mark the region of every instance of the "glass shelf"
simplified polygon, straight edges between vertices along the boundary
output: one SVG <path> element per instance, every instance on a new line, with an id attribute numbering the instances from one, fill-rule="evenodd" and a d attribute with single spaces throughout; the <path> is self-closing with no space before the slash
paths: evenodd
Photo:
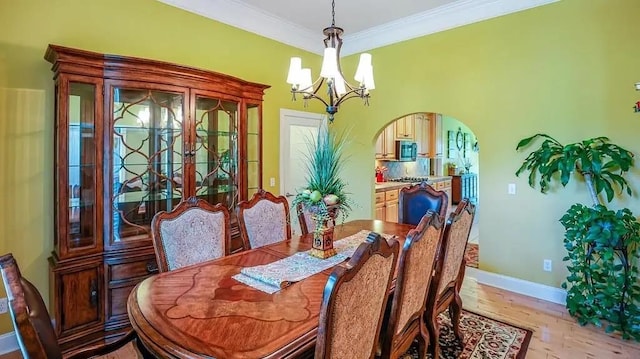
<path id="1" fill-rule="evenodd" d="M 237 131 L 212 131 L 201 129 L 197 129 L 196 132 L 197 136 L 200 137 L 216 136 L 221 137 L 228 137 L 233 136 L 234 138 L 237 137 Z"/>

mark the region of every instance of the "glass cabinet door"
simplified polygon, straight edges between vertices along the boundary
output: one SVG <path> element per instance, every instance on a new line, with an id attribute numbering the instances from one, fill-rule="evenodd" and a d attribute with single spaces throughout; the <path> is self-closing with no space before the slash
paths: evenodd
<path id="1" fill-rule="evenodd" d="M 96 84 L 90 83 L 84 83 L 68 81 L 67 116 L 68 122 L 66 147 L 68 164 L 67 183 L 68 188 L 61 189 L 67 193 L 68 203 L 68 213 L 66 229 L 67 233 L 67 249 L 74 250 L 89 247 L 95 247 L 97 242 L 96 235 L 97 209 L 95 201 L 97 193 L 96 188 L 96 139 L 97 139 L 95 118 L 96 112 Z"/>
<path id="2" fill-rule="evenodd" d="M 247 131 L 246 144 L 247 148 L 246 163 L 248 200 L 262 187 L 261 182 L 262 177 L 261 170 L 262 161 L 261 148 L 261 109 L 259 104 L 247 104 Z"/>
<path id="3" fill-rule="evenodd" d="M 233 214 L 238 201 L 238 125 L 238 102 L 213 98 L 195 94 L 195 116 L 194 120 L 195 136 L 192 145 L 196 153 L 192 158 L 195 170 L 195 195 L 212 204 L 223 203 Z"/>
<path id="4" fill-rule="evenodd" d="M 183 124 L 184 102 L 185 94 L 151 90 L 132 89 L 114 86 L 111 90 L 112 107 L 111 122 L 111 151 L 110 170 L 106 173 L 110 174 L 111 197 L 107 203 L 112 203 L 111 213 L 112 231 L 111 239 L 112 243 L 149 239 L 151 235 L 150 225 L 155 214 L 160 211 L 171 211 L 185 196 L 184 188 L 183 145 L 184 139 Z"/>

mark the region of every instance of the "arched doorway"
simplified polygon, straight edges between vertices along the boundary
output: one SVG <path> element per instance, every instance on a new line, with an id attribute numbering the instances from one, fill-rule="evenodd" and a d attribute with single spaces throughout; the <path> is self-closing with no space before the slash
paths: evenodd
<path id="1" fill-rule="evenodd" d="M 449 212 L 451 212 L 462 198 L 468 198 L 479 207 L 478 184 L 480 171 L 478 139 L 473 131 L 463 122 L 451 116 L 432 112 L 417 112 L 404 115 L 392 120 L 379 130 L 375 142 L 375 166 L 378 180 L 384 181 L 376 183 L 376 219 L 392 220 L 398 217 L 392 213 L 398 207 L 394 207 L 393 194 L 384 196 L 378 195 L 383 191 L 385 192 L 427 179 L 434 188 L 448 192 L 451 202 Z M 478 210 L 469 240 L 468 262 L 477 268 L 477 262 L 479 247 Z M 411 148 L 412 145 L 416 153 L 412 156 L 401 151 Z M 385 199 L 391 197 L 391 202 Z"/>

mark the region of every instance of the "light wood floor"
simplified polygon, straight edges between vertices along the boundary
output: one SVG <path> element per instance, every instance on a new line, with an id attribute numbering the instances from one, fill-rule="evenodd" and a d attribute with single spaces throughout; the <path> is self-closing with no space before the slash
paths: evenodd
<path id="1" fill-rule="evenodd" d="M 463 302 L 463 308 L 480 314 L 525 328 L 534 330 L 527 354 L 526 359 L 558 358 L 563 359 L 611 359 L 615 358 L 636 359 L 640 358 L 640 343 L 625 341 L 613 335 L 605 334 L 603 329 L 591 326 L 583 327 L 579 326 L 574 319 L 570 317 L 564 306 L 509 292 L 485 285 L 481 285 L 472 279 L 466 279 L 461 294 Z"/>
<path id="2" fill-rule="evenodd" d="M 605 334 L 603 330 L 592 326 L 586 327 L 580 327 L 568 314 L 564 306 L 547 302 L 484 285 L 480 285 L 473 278 L 465 280 L 462 291 L 463 307 L 468 310 L 515 325 L 533 330 L 533 334 L 526 357 L 528 359 L 614 359 L 622 358 L 629 359 L 640 359 L 640 343 L 624 341 L 615 336 Z M 0 356 L 0 359 L 13 359 L 22 358 L 18 352 Z"/>

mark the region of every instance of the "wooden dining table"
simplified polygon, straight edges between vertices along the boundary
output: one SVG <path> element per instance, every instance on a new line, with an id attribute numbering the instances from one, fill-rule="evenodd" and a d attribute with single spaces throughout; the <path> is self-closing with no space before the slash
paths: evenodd
<path id="1" fill-rule="evenodd" d="M 242 268 L 267 264 L 311 248 L 312 234 L 300 237 L 149 277 L 135 287 L 128 298 L 128 314 L 133 327 L 145 347 L 155 356 L 167 358 L 295 358 L 314 349 L 324 288 L 332 269 L 328 269 L 306 278 L 273 294 L 268 294 L 232 279 Z M 407 233 L 414 226 L 374 220 L 355 220 L 336 226 L 333 239 L 338 240 L 364 230 L 395 236 L 403 244 Z"/>

